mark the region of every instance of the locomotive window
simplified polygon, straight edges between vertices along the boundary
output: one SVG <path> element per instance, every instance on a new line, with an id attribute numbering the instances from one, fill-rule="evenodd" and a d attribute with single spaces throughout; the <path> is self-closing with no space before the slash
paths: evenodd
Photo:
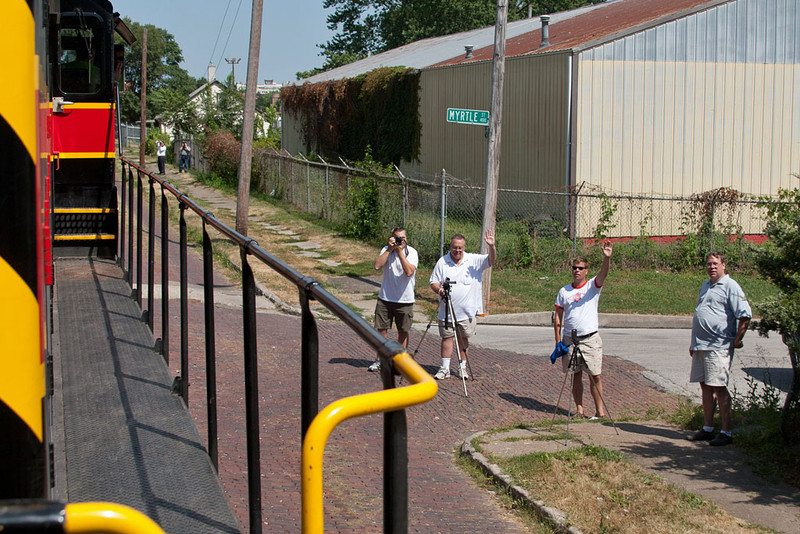
<path id="1" fill-rule="evenodd" d="M 92 94 L 97 93 L 102 89 L 103 37 L 101 29 L 101 21 L 82 13 L 74 17 L 62 17 L 62 24 L 59 30 L 58 68 L 59 72 L 59 85 L 62 93 L 83 94 Z"/>

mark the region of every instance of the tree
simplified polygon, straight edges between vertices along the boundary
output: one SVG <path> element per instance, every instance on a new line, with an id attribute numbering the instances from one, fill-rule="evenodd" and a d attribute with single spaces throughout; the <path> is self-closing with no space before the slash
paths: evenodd
<path id="1" fill-rule="evenodd" d="M 335 10 L 327 18 L 328 28 L 339 32 L 329 41 L 319 46 L 326 61 L 320 71 L 324 71 L 362 58 L 420 40 L 495 25 L 497 0 L 324 0 L 323 8 Z M 516 1 L 511 3 L 508 14 L 509 21 L 526 18 L 530 12 L 531 16 L 556 12 L 598 2 L 604 0 L 539 0 L 535 1 Z"/>
<path id="2" fill-rule="evenodd" d="M 791 190 L 779 189 L 779 203 L 764 201 L 762 205 L 767 209 L 767 225 L 766 230 L 769 240 L 757 255 L 756 262 L 759 272 L 778 287 L 778 293 L 755 307 L 762 318 L 755 326 L 761 335 L 767 335 L 771 331 L 779 332 L 788 349 L 793 372 L 792 381 L 781 414 L 781 434 L 787 441 L 796 439 L 800 430 L 800 370 L 798 356 L 800 352 L 800 190 L 796 188 Z"/>
<path id="3" fill-rule="evenodd" d="M 122 120 L 126 122 L 135 122 L 140 118 L 142 34 L 145 27 L 148 31 L 147 60 L 147 117 L 154 117 L 164 111 L 167 103 L 171 101 L 171 95 L 164 95 L 162 99 L 155 96 L 157 92 L 168 89 L 179 95 L 187 95 L 205 82 L 192 77 L 179 64 L 183 60 L 181 48 L 175 40 L 174 36 L 165 30 L 151 25 L 140 25 L 126 17 L 124 21 L 137 39 L 135 43 L 127 48 L 125 56 L 125 91 L 121 95 L 120 101 Z"/>

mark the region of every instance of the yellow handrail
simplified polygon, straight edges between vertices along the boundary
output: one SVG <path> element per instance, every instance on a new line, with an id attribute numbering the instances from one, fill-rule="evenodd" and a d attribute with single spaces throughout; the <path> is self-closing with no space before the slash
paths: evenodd
<path id="1" fill-rule="evenodd" d="M 127 506 L 112 503 L 100 502 L 92 503 L 74 503 L 65 505 L 65 513 L 64 532 L 68 534 L 85 534 L 101 532 L 109 534 L 164 534 L 163 530 L 152 520 L 143 514 Z"/>
<path id="2" fill-rule="evenodd" d="M 394 411 L 427 402 L 437 394 L 438 387 L 434 379 L 419 366 L 406 351 L 393 356 L 393 366 L 412 384 L 406 387 L 383 390 L 376 392 L 344 398 L 334 402 L 323 409 L 314 419 L 310 425 L 303 442 L 301 463 L 302 525 L 303 533 L 322 533 L 324 526 L 323 501 L 323 473 L 322 468 L 325 445 L 333 429 L 342 422 L 351 418 L 386 411 Z"/>

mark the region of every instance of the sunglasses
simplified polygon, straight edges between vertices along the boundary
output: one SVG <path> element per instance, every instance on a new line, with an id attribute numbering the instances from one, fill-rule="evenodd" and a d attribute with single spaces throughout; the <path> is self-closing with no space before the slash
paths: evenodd
<path id="1" fill-rule="evenodd" d="M 587 269 L 587 267 L 583 266 L 572 266 L 572 270 L 577 270 L 581 271 Z"/>

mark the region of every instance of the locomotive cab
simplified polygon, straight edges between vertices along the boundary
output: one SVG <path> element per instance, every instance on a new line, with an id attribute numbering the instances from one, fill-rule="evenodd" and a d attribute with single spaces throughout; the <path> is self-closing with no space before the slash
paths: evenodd
<path id="1" fill-rule="evenodd" d="M 53 131 L 51 164 L 52 174 L 53 236 L 54 253 L 58 256 L 92 256 L 113 258 L 116 254 L 118 229 L 117 194 L 115 183 L 115 110 L 113 35 L 115 22 L 111 4 L 104 0 L 61 0 L 59 13 L 51 26 L 51 102 Z"/>

